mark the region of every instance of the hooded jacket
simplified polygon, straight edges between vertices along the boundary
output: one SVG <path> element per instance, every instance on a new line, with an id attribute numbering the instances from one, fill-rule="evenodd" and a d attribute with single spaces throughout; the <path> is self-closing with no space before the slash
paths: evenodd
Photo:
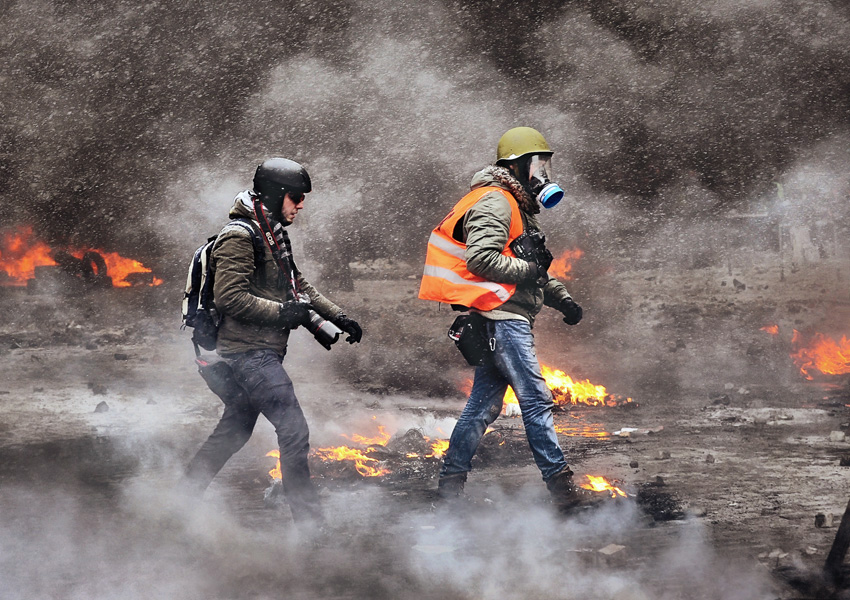
<path id="1" fill-rule="evenodd" d="M 212 269 L 215 274 L 213 294 L 216 310 L 224 316 L 218 332 L 217 352 L 224 356 L 260 349 L 271 349 L 282 356 L 285 352 L 290 330 L 280 322 L 279 305 L 287 300 L 287 281 L 264 241 L 262 255 L 257 268 L 254 246 L 250 233 L 240 226 L 225 226 L 219 234 L 212 252 Z M 342 309 L 319 293 L 296 268 L 296 276 L 302 291 L 309 296 L 313 307 L 322 317 L 330 320 L 342 314 Z M 230 219 L 249 218 L 259 233 L 260 229 L 254 217 L 252 196 L 248 190 L 237 195 L 229 214 Z"/>
<path id="2" fill-rule="evenodd" d="M 564 300 L 571 297 L 565 286 L 551 275 L 545 286 L 540 287 L 534 282 L 535 276 L 527 261 L 501 254 L 508 239 L 511 217 L 511 207 L 508 201 L 502 194 L 493 192 L 485 195 L 467 211 L 463 221 L 464 241 L 466 245 L 465 259 L 469 271 L 492 282 L 517 284 L 516 292 L 503 304 L 493 311 L 480 312 L 484 316 L 491 319 L 526 318 L 533 326 L 534 319 L 544 305 L 556 307 Z M 499 187 L 511 193 L 517 200 L 523 221 L 523 231 L 531 229 L 540 230 L 536 215 L 539 211 L 539 206 L 522 188 L 520 183 L 503 167 L 489 166 L 474 175 L 471 184 L 471 189 L 487 186 Z"/>

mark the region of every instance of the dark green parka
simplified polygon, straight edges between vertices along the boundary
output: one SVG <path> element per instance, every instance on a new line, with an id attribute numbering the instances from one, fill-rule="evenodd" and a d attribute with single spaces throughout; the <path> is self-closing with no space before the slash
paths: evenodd
<path id="1" fill-rule="evenodd" d="M 259 349 L 270 349 L 284 355 L 290 330 L 281 323 L 279 313 L 281 303 L 287 301 L 287 283 L 267 246 L 263 243 L 264 252 L 260 262 L 261 276 L 255 265 L 255 251 L 251 236 L 242 226 L 225 226 L 219 235 L 212 253 L 212 269 L 216 272 L 213 292 L 216 309 L 224 317 L 218 332 L 217 352 L 224 356 Z M 331 319 L 342 313 L 342 309 L 321 294 L 297 271 L 297 278 L 302 291 L 308 295 L 315 310 L 326 319 Z M 251 206 L 253 201 L 250 193 L 246 191 L 237 196 L 229 214 L 230 218 L 247 218 L 252 220 L 259 231 Z"/>
<path id="2" fill-rule="evenodd" d="M 469 209 L 464 217 L 465 255 L 468 270 L 474 274 L 493 282 L 515 284 L 517 288 L 513 296 L 494 311 L 481 313 L 491 318 L 510 317 L 510 315 L 500 315 L 499 311 L 522 316 L 533 325 L 534 319 L 544 305 L 557 308 L 562 301 L 571 297 L 563 283 L 550 276 L 545 286 L 541 287 L 535 283 L 536 275 L 525 260 L 509 257 L 502 254 L 508 239 L 511 221 L 511 208 L 509 202 L 502 194 L 494 192 L 485 195 Z M 523 221 L 523 231 L 530 229 L 540 230 L 536 215 L 539 210 L 536 205 L 536 201 L 524 194 L 518 181 L 512 177 L 505 168 L 490 166 L 475 174 L 471 183 L 471 190 L 486 186 L 496 186 L 509 192 L 517 199 Z"/>

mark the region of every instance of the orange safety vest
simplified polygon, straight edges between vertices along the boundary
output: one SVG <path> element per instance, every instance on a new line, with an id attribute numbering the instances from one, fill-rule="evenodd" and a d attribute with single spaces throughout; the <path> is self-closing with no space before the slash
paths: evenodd
<path id="1" fill-rule="evenodd" d="M 423 277 L 418 298 L 453 304 L 457 304 L 486 311 L 496 308 L 508 300 L 515 293 L 516 285 L 489 281 L 470 272 L 467 268 L 465 256 L 466 244 L 453 238 L 453 233 L 457 224 L 471 207 L 486 194 L 496 192 L 503 194 L 511 205 L 511 221 L 507 243 L 501 253 L 509 257 L 516 257 L 509 246 L 523 232 L 523 223 L 517 200 L 508 192 L 494 185 L 475 189 L 463 197 L 432 232 L 428 244 Z"/>

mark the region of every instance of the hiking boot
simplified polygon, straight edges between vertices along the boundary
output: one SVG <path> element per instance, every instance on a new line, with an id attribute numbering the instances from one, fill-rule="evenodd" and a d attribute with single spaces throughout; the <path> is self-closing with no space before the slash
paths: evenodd
<path id="1" fill-rule="evenodd" d="M 565 513 L 581 509 L 597 507 L 610 498 L 610 494 L 606 492 L 599 492 L 581 488 L 573 482 L 573 472 L 567 467 L 546 481 L 546 484 L 552 498 L 553 503 L 558 510 Z"/>
<path id="2" fill-rule="evenodd" d="M 457 499 L 463 495 L 464 487 L 467 477 L 467 472 L 463 472 L 447 475 L 441 475 L 438 482 L 437 494 L 440 499 L 445 500 L 450 500 Z"/>

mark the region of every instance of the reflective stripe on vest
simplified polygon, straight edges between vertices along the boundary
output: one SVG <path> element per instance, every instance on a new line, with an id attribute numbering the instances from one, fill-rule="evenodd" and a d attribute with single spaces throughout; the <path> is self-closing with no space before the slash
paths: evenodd
<path id="1" fill-rule="evenodd" d="M 511 221 L 507 243 L 501 253 L 509 257 L 515 257 L 509 246 L 512 241 L 521 235 L 523 229 L 522 218 L 517 202 L 510 193 L 498 187 L 490 186 L 474 190 L 462 198 L 452 210 L 432 232 L 428 244 L 424 271 L 418 298 L 453 304 L 457 304 L 483 310 L 491 310 L 501 305 L 513 295 L 517 285 L 492 282 L 471 273 L 467 268 L 465 256 L 466 244 L 456 240 L 451 236 L 457 224 L 471 207 L 486 194 L 496 192 L 505 196 L 511 207 Z"/>

